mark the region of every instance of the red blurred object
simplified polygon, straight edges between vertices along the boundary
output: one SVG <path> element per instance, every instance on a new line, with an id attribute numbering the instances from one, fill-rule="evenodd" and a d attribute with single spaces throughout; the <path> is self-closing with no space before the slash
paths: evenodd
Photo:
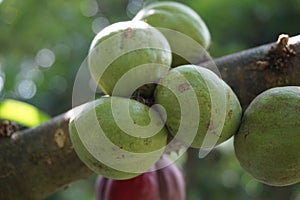
<path id="1" fill-rule="evenodd" d="M 185 200 L 185 182 L 181 170 L 174 164 L 169 165 L 164 168 L 156 170 L 152 170 L 158 168 L 158 166 L 165 162 L 169 162 L 168 158 L 165 156 L 160 160 L 158 161 L 152 169 L 147 172 L 140 175 L 134 178 L 126 180 L 114 180 L 99 176 L 96 183 L 96 199 L 99 200 Z"/>

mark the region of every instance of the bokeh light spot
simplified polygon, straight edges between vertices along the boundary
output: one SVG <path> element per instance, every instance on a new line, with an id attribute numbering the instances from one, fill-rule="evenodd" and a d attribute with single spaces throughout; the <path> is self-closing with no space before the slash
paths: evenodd
<path id="1" fill-rule="evenodd" d="M 53 77 L 50 81 L 50 88 L 54 93 L 59 94 L 60 94 L 66 91 L 67 87 L 67 82 L 65 78 L 61 76 L 56 75 L 56 76 Z"/>
<path id="2" fill-rule="evenodd" d="M 224 186 L 224 187 L 229 188 L 234 188 L 237 184 L 238 186 L 239 181 L 239 177 L 236 171 L 231 170 L 227 170 L 223 172 L 222 177 L 222 182 Z"/>
<path id="3" fill-rule="evenodd" d="M 82 1 L 80 8 L 81 9 L 81 13 L 85 16 L 87 17 L 91 17 L 97 14 L 99 10 L 98 3 L 94 0 L 89 0 L 85 1 Z"/>
<path id="4" fill-rule="evenodd" d="M 12 24 L 15 20 L 17 17 L 19 12 L 16 8 L 11 6 L 8 6 L 4 8 L 2 15 L 2 20 L 7 24 Z M 1 1 L 0 3 L 1 5 Z"/>
<path id="5" fill-rule="evenodd" d="M 110 23 L 107 18 L 103 17 L 99 17 L 95 19 L 92 23 L 92 29 L 95 34 L 96 34 L 104 28 L 110 24 Z"/>
<path id="6" fill-rule="evenodd" d="M 22 80 L 17 83 L 16 90 L 20 97 L 24 99 L 29 99 L 33 97 L 36 93 L 37 90 L 36 85 L 32 80 L 30 80 L 24 79 L 26 80 Z"/>
<path id="7" fill-rule="evenodd" d="M 55 55 L 51 50 L 47 49 L 41 49 L 37 54 L 35 58 L 36 63 L 40 66 L 46 68 L 51 67 L 55 61 Z"/>
<path id="8" fill-rule="evenodd" d="M 142 9 L 143 5 L 143 0 L 130 0 L 130 1 L 127 6 L 127 16 L 131 18 L 132 17 L 141 9 Z"/>
<path id="9" fill-rule="evenodd" d="M 5 79 L 4 74 L 0 74 L 0 93 L 1 93 L 4 87 Z"/>

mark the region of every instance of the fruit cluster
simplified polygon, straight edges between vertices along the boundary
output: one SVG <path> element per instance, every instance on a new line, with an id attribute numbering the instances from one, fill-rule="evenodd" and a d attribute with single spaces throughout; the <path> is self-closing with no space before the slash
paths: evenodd
<path id="1" fill-rule="evenodd" d="M 158 162 L 174 139 L 182 147 L 199 148 L 204 156 L 217 145 L 235 135 L 234 143 L 236 155 L 242 166 L 256 178 L 264 183 L 272 185 L 286 185 L 299 182 L 300 178 L 300 159 L 299 150 L 300 142 L 299 125 L 300 89 L 296 87 L 285 87 L 273 89 L 262 94 L 255 99 L 245 112 L 242 120 L 242 111 L 238 98 L 231 88 L 212 70 L 197 65 L 201 54 L 204 54 L 210 45 L 210 34 L 205 24 L 195 11 L 184 5 L 173 2 L 161 2 L 151 4 L 143 9 L 130 21 L 115 23 L 105 28 L 97 34 L 92 42 L 88 58 L 89 70 L 92 77 L 106 96 L 100 98 L 87 104 L 81 112 L 73 118 L 70 124 L 70 133 L 74 148 L 81 160 L 92 170 L 101 175 L 99 187 L 106 190 L 100 194 L 100 199 L 122 199 L 107 197 L 117 195 L 111 191 L 114 187 L 119 191 L 125 191 L 119 188 L 129 183 L 138 184 L 149 182 L 155 172 L 146 172 Z M 160 174 L 169 173 L 163 168 L 170 164 L 165 164 L 161 170 Z M 150 195 L 159 195 L 156 190 Z M 146 189 L 152 191 L 153 185 Z M 160 199 L 175 199 L 172 197 L 164 198 Z"/>

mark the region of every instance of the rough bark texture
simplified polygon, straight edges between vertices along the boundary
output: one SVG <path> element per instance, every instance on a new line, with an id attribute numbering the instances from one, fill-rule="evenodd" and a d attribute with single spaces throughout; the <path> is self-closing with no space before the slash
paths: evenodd
<path id="1" fill-rule="evenodd" d="M 85 178 L 92 173 L 77 157 L 74 151 L 69 137 L 68 126 L 69 118 L 67 114 L 63 114 L 35 128 L 14 133 L 11 137 L 4 137 L 0 138 L 0 199 L 42 199 L 56 190 L 69 184 L 70 182 Z M 284 38 L 278 43 L 269 44 L 213 60 L 218 67 L 222 77 L 234 90 L 239 98 L 244 109 L 256 95 L 269 88 L 277 86 L 288 85 L 300 85 L 300 36 L 290 38 L 288 47 Z M 213 62 L 206 62 L 201 64 L 202 66 L 213 67 Z"/>
<path id="2" fill-rule="evenodd" d="M 64 114 L 56 117 L 50 121 L 35 128 L 14 133 L 11 138 L 0 138 L 0 199 L 12 200 L 19 199 L 42 199 L 56 190 L 67 185 L 70 182 L 80 179 L 85 178 L 92 173 L 77 157 L 73 149 L 69 136 L 68 126 L 69 118 L 68 116 Z"/>
<path id="3" fill-rule="evenodd" d="M 297 37 L 290 38 L 287 45 L 285 45 L 286 40 L 280 39 L 275 43 L 265 45 L 216 59 L 211 62 L 202 63 L 201 65 L 212 69 L 215 64 L 220 72 L 222 79 L 228 83 L 236 93 L 244 109 L 247 106 L 255 96 L 267 89 L 277 86 L 292 85 L 300 85 L 300 35 L 296 36 Z"/>

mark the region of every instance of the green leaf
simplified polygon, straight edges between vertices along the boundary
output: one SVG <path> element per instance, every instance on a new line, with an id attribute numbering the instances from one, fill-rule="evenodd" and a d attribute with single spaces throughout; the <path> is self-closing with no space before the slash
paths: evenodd
<path id="1" fill-rule="evenodd" d="M 43 112 L 34 106 L 27 103 L 15 100 L 9 99 L 7 99 L 0 102 L 0 119 L 3 119 L 13 121 L 21 125 L 28 127 L 32 127 L 37 126 L 42 123 L 50 119 L 50 116 Z"/>

